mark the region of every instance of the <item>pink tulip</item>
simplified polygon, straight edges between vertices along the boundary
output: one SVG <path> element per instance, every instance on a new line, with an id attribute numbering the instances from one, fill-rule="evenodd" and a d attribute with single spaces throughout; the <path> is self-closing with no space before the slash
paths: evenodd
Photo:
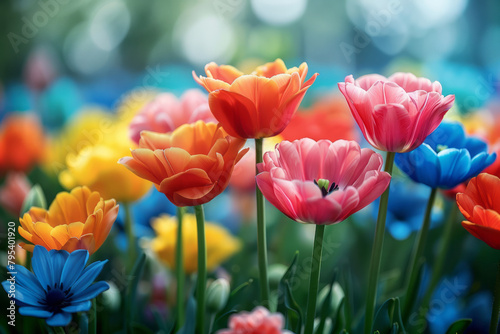
<path id="1" fill-rule="evenodd" d="M 194 123 L 199 120 L 207 122 L 217 122 L 213 116 L 209 108 L 207 96 L 197 89 L 192 89 L 186 91 L 179 99 L 170 93 L 162 93 L 144 107 L 133 119 L 130 125 L 130 138 L 138 144 L 140 139 L 140 132 L 146 130 L 154 132 L 165 133 L 170 132 L 182 125 Z"/>
<path id="2" fill-rule="evenodd" d="M 435 130 L 442 120 L 445 114 L 451 107 L 454 101 L 454 95 L 443 96 L 440 82 L 432 82 L 425 78 L 418 78 L 410 73 L 396 73 L 388 78 L 375 74 L 363 76 L 355 81 L 351 75 L 346 77 L 344 83 L 339 83 L 338 87 L 346 99 L 356 121 L 368 142 L 377 149 L 390 152 L 407 152 L 413 150 L 421 144 L 429 134 Z"/>
<path id="3" fill-rule="evenodd" d="M 24 200 L 28 193 L 31 188 L 31 184 L 27 178 L 23 173 L 14 172 L 7 174 L 5 182 L 1 188 L 0 186 L 0 205 L 4 208 L 9 212 L 15 216 L 19 216 L 21 211 Z"/>
<path id="4" fill-rule="evenodd" d="M 376 153 L 370 149 L 360 149 L 359 145 L 353 141 L 340 140 L 333 142 L 326 140 L 314 141 L 308 138 L 292 142 L 284 141 L 275 146 L 277 150 L 265 153 L 263 162 L 257 166 L 260 172 L 256 177 L 258 186 L 268 201 L 293 220 L 303 223 L 326 225 L 337 223 L 363 208 L 380 196 L 388 186 L 391 178 L 389 174 L 381 171 L 383 160 L 380 154 Z"/>
<path id="5" fill-rule="evenodd" d="M 251 312 L 241 312 L 230 317 L 229 324 L 230 328 L 218 331 L 217 334 L 279 334 L 292 333 L 282 329 L 284 325 L 284 317 L 278 313 L 271 314 L 265 307 L 258 306 Z"/>

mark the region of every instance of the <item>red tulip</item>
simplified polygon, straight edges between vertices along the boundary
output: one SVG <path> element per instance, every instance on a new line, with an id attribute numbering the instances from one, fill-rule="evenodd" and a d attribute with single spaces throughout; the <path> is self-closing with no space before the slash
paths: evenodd
<path id="1" fill-rule="evenodd" d="M 467 231 L 493 248 L 500 249 L 500 178 L 486 173 L 481 173 L 476 177 L 471 179 L 463 193 L 458 193 L 456 198 L 458 207 L 464 216 L 466 220 L 462 222 L 462 225 Z"/>
<path id="2" fill-rule="evenodd" d="M 265 308 L 260 306 L 255 308 L 252 312 L 242 312 L 232 315 L 229 320 L 229 329 L 220 330 L 216 334 L 279 334 L 292 333 L 286 330 L 283 330 L 284 324 L 284 317 L 279 313 L 272 314 Z"/>

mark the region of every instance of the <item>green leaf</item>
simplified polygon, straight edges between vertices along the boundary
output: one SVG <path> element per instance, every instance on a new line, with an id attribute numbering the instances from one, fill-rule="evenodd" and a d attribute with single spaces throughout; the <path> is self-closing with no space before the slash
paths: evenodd
<path id="1" fill-rule="evenodd" d="M 316 333 L 321 334 L 323 333 L 325 325 L 326 320 L 330 315 L 332 312 L 336 313 L 336 310 L 331 310 L 332 306 L 332 290 L 335 282 L 336 280 L 337 272 L 336 269 L 334 273 L 332 276 L 332 280 L 328 287 L 328 292 L 326 296 L 323 301 L 320 312 L 320 320 Z"/>
<path id="2" fill-rule="evenodd" d="M 127 289 L 125 305 L 125 321 L 129 324 L 125 327 L 131 329 L 131 323 L 133 320 L 135 314 L 136 314 L 134 305 L 136 305 L 135 301 L 137 289 L 138 284 L 143 273 L 146 261 L 146 256 L 143 252 L 137 259 L 134 265 L 132 272 L 132 279 Z"/>
<path id="3" fill-rule="evenodd" d="M 298 252 L 297 250 L 290 265 L 280 281 L 278 287 L 278 303 L 277 308 L 278 312 L 284 314 L 286 321 L 286 329 L 290 329 L 298 326 L 299 330 L 302 326 L 302 312 L 300 308 L 293 298 L 290 287 L 289 283 L 291 279 L 295 274 L 297 265 L 298 256 Z"/>
<path id="4" fill-rule="evenodd" d="M 333 320 L 334 323 L 333 328 L 331 333 L 343 333 L 348 331 L 345 328 L 345 318 L 343 315 L 345 312 L 345 298 L 343 298 L 340 302 L 334 319 Z"/>
<path id="5" fill-rule="evenodd" d="M 154 334 L 154 332 L 150 329 L 142 324 L 136 322 L 132 322 L 130 326 L 132 331 L 131 333 L 138 334 Z"/>
<path id="6" fill-rule="evenodd" d="M 291 328 L 294 328 L 294 333 L 300 333 L 302 327 L 302 323 L 303 315 L 301 309 L 299 305 L 295 300 L 291 292 L 291 288 L 287 281 L 286 284 L 285 306 L 287 310 L 286 314 L 287 316 L 287 322 Z"/>
<path id="7" fill-rule="evenodd" d="M 23 203 L 20 215 L 23 216 L 24 214 L 25 213 L 29 211 L 31 207 L 37 207 L 45 209 L 47 208 L 46 200 L 44 194 L 40 185 L 36 184 L 31 189 L 27 195 Z"/>
<path id="8" fill-rule="evenodd" d="M 450 326 L 446 332 L 446 334 L 462 334 L 472 322 L 472 319 L 461 319 L 456 321 L 452 324 Z"/>
<path id="9" fill-rule="evenodd" d="M 394 324 L 397 324 L 398 328 L 398 333 L 406 333 L 403 323 L 401 315 L 401 311 L 399 298 L 389 298 L 377 311 L 372 331 L 378 330 L 382 334 L 392 334 L 394 329 Z"/>

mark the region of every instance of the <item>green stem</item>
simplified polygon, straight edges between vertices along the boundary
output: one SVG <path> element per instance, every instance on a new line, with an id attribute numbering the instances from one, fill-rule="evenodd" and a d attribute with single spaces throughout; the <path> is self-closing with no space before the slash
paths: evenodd
<path id="1" fill-rule="evenodd" d="M 197 226 L 198 252 L 198 261 L 197 294 L 197 305 L 196 320 L 197 333 L 202 334 L 204 333 L 205 305 L 205 295 L 207 275 L 206 261 L 207 261 L 205 238 L 205 228 L 203 205 L 199 205 L 194 207 L 196 216 Z"/>
<path id="2" fill-rule="evenodd" d="M 444 263 L 451 240 L 452 233 L 456 219 L 458 211 L 458 206 L 453 203 L 449 213 L 448 218 L 445 223 L 444 228 L 442 234 L 441 244 L 437 252 L 437 258 L 433 266 L 431 279 L 428 287 L 421 304 L 427 310 L 433 293 L 441 277 L 442 272 Z"/>
<path id="3" fill-rule="evenodd" d="M 258 253 L 258 258 L 259 272 L 261 296 L 262 305 L 269 308 L 269 294 L 270 296 L 267 268 L 268 265 L 267 260 L 267 251 L 266 230 L 264 198 L 262 193 L 256 185 L 256 195 L 257 217 L 257 231 Z M 256 164 L 261 163 L 263 158 L 263 138 L 255 139 L 256 155 Z M 256 167 L 256 175 L 258 174 L 258 170 Z"/>
<path id="4" fill-rule="evenodd" d="M 376 301 L 378 283 L 382 253 L 384 238 L 386 218 L 390 184 L 389 185 L 382 195 L 380 201 L 374 239 L 374 243 L 372 249 L 369 271 L 367 301 L 366 306 L 364 331 L 366 334 L 370 333 L 374 316 L 374 312 Z M 392 175 L 392 171 L 394 162 L 395 154 L 394 152 L 387 152 L 385 167 L 386 172 Z"/>
<path id="5" fill-rule="evenodd" d="M 57 334 L 65 334 L 66 332 L 63 327 L 51 327 L 54 333 Z"/>
<path id="6" fill-rule="evenodd" d="M 184 290 L 185 276 L 183 258 L 183 250 L 182 227 L 184 208 L 178 206 L 177 211 L 178 227 L 177 232 L 176 255 L 176 267 L 177 293 L 177 329 L 180 329 L 184 324 L 185 319 L 184 310 Z"/>
<path id="7" fill-rule="evenodd" d="M 494 290 L 494 299 L 491 319 L 489 333 L 493 334 L 497 333 L 497 329 L 499 320 L 500 306 L 500 263 L 499 263 L 497 271 L 497 275 L 496 282 Z"/>
<path id="8" fill-rule="evenodd" d="M 318 292 L 319 283 L 321 266 L 322 250 L 323 246 L 323 240 L 325 225 L 316 225 L 315 236 L 314 240 L 313 253 L 313 257 L 311 265 L 311 270 L 309 286 L 308 297 L 307 310 L 307 314 L 305 326 L 305 333 L 313 333 L 315 316 L 316 310 L 316 303 Z"/>
<path id="9" fill-rule="evenodd" d="M 403 322 L 409 317 L 417 296 L 418 288 L 417 283 L 419 279 L 421 264 L 428 232 L 430 225 L 432 209 L 437 193 L 437 188 L 433 188 L 430 195 L 427 205 L 423 221 L 422 226 L 418 233 L 415 246 L 412 257 L 411 264 L 412 264 L 407 288 L 403 310 Z"/>
<path id="10" fill-rule="evenodd" d="M 96 307 L 97 299 L 95 298 L 90 302 L 92 302 L 91 311 L 90 309 L 89 316 L 89 320 L 88 333 L 91 334 L 96 334 L 97 332 L 97 314 Z"/>
<path id="11" fill-rule="evenodd" d="M 125 230 L 128 240 L 128 271 L 132 270 L 136 259 L 136 243 L 133 224 L 131 209 L 129 203 L 122 203 L 125 211 L 125 219 L 124 226 Z"/>

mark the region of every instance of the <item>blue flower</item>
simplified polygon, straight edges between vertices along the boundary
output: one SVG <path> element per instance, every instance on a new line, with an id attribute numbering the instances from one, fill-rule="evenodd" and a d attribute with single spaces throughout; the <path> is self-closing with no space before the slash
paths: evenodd
<path id="1" fill-rule="evenodd" d="M 424 215 L 431 189 L 423 185 L 408 180 L 393 176 L 391 183 L 389 197 L 386 222 L 387 229 L 395 240 L 403 240 L 408 238 L 412 232 L 417 231 L 421 228 Z M 435 227 L 441 221 L 443 214 L 442 210 L 435 206 L 432 211 L 431 220 L 431 228 Z M 378 213 L 378 205 L 373 205 L 373 214 L 375 218 Z"/>
<path id="2" fill-rule="evenodd" d="M 443 122 L 436 130 L 427 137 L 423 144 L 416 149 L 410 152 L 396 155 L 395 161 L 398 167 L 414 181 L 430 186 L 432 188 L 440 188 L 449 189 L 453 188 L 472 177 L 476 176 L 485 168 L 494 162 L 496 158 L 496 153 L 489 155 L 487 144 L 483 141 L 477 138 L 466 136 L 463 127 L 460 123 Z"/>
<path id="3" fill-rule="evenodd" d="M 86 311 L 90 310 L 92 299 L 109 288 L 109 284 L 103 281 L 92 284 L 107 261 L 97 261 L 85 268 L 89 255 L 87 250 L 77 250 L 71 253 L 55 250 L 47 251 L 43 246 L 35 246 L 32 259 L 32 266 L 34 274 L 23 266 L 17 265 L 13 274 L 14 280 L 1 282 L 4 289 L 14 299 L 19 307 L 19 313 L 24 316 L 32 316 L 46 319 L 46 323 L 50 326 L 65 326 L 69 324 L 72 318 L 71 313 Z"/>

